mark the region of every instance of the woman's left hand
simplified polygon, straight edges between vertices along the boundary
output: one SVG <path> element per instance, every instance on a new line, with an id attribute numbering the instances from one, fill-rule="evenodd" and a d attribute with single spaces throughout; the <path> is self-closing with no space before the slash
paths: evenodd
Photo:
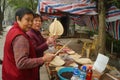
<path id="1" fill-rule="evenodd" d="M 56 38 L 54 37 L 48 37 L 46 42 L 48 45 L 51 44 L 55 44 L 56 42 Z"/>

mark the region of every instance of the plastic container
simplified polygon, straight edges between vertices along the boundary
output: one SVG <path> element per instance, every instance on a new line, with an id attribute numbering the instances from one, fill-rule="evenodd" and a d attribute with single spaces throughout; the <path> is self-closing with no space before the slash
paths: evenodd
<path id="1" fill-rule="evenodd" d="M 86 66 L 82 66 L 81 74 L 80 75 L 80 79 L 82 80 L 86 80 L 86 71 L 87 67 Z"/>
<path id="2" fill-rule="evenodd" d="M 86 80 L 92 80 L 92 76 L 93 72 L 92 70 L 92 66 L 89 66 L 87 70 Z"/>
<path id="3" fill-rule="evenodd" d="M 59 70 L 57 74 L 58 74 L 59 80 L 69 80 L 71 79 L 67 79 L 61 76 L 60 74 L 62 74 L 64 72 L 73 72 L 74 70 L 74 68 L 72 67 L 65 67 L 63 68 L 62 68 Z M 80 69 L 79 72 L 80 74 Z"/>
<path id="4" fill-rule="evenodd" d="M 80 71 L 77 64 L 74 68 L 73 75 L 71 79 L 72 80 L 80 80 Z"/>

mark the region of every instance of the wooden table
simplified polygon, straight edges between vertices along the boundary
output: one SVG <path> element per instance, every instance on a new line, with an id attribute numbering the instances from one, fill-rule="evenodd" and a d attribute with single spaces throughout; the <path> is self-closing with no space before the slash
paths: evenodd
<path id="1" fill-rule="evenodd" d="M 99 80 L 120 80 L 120 76 L 119 78 L 114 78 L 116 77 L 112 76 L 108 73 L 102 74 L 95 71 L 93 71 L 92 80 L 96 79 L 95 78 Z M 56 72 L 55 67 L 51 67 L 46 64 L 45 65 L 48 73 L 49 79 L 50 80 L 59 80 L 59 78 L 57 74 L 57 70 Z"/>
<path id="2" fill-rule="evenodd" d="M 83 45 L 81 55 L 84 55 L 85 50 L 86 52 L 86 57 L 90 58 L 89 57 L 91 49 L 93 49 L 94 45 L 93 44 L 93 40 L 89 39 L 86 39 L 82 38 L 78 40 L 81 40 L 79 41 L 83 43 Z"/>
<path id="3" fill-rule="evenodd" d="M 57 74 L 57 71 L 54 69 L 57 67 L 49 66 L 49 63 L 45 63 L 46 68 L 48 73 L 49 80 L 59 80 L 59 78 Z"/>
<path id="4" fill-rule="evenodd" d="M 50 80 L 59 80 L 59 78 L 57 74 L 56 67 L 52 66 L 49 65 L 49 63 L 45 63 L 46 68 L 48 73 L 49 79 Z M 93 71 L 93 79 L 96 78 L 97 78 L 100 80 L 115 80 L 113 79 L 109 79 L 109 76 L 105 75 L 104 75 L 103 79 L 99 79 L 100 78 L 102 74 L 98 73 L 95 72 L 97 71 Z M 93 41 L 89 39 L 81 39 L 82 42 L 87 42 L 91 43 Z M 119 80 L 119 79 L 118 78 L 118 80 Z"/>

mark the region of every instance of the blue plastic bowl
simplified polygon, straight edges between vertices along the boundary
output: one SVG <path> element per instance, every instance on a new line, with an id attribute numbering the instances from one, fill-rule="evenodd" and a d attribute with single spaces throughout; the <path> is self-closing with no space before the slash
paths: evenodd
<path id="1" fill-rule="evenodd" d="M 62 74 L 64 72 L 73 72 L 73 69 L 75 68 L 71 67 L 63 67 L 65 68 L 61 68 L 58 72 L 59 73 L 57 73 L 60 80 L 70 80 L 68 79 L 67 79 L 61 76 L 60 74 Z"/>

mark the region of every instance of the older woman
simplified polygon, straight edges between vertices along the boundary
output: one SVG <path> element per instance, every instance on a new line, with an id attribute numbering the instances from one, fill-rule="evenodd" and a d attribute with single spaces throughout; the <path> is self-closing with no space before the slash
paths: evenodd
<path id="1" fill-rule="evenodd" d="M 54 44 L 55 40 L 55 38 L 54 37 L 50 37 L 46 39 L 41 35 L 40 29 L 42 26 L 41 27 L 42 23 L 42 18 L 39 14 L 35 14 L 34 17 L 32 26 L 31 31 L 30 29 L 27 33 L 28 35 L 31 39 L 33 44 L 36 51 L 37 57 L 39 57 L 43 56 L 43 52 L 47 49 L 48 49 L 48 45 L 50 44 Z"/>
<path id="2" fill-rule="evenodd" d="M 2 80 L 39 80 L 39 66 L 43 64 L 46 61 L 51 61 L 54 56 L 53 54 L 45 55 L 43 57 L 37 58 L 35 51 L 35 50 L 29 37 L 27 36 L 26 31 L 27 31 L 31 28 L 33 21 L 33 16 L 34 14 L 30 9 L 26 8 L 21 8 L 17 10 L 15 16 L 16 21 L 13 26 L 9 31 L 6 36 L 6 39 L 4 47 L 4 54 L 2 70 Z"/>
<path id="3" fill-rule="evenodd" d="M 32 27 L 28 32 L 27 30 L 27 34 L 31 39 L 33 46 L 35 49 L 35 50 L 37 57 L 41 57 L 45 54 L 43 54 L 45 50 L 49 49 L 48 48 L 49 43 L 50 44 L 54 44 L 55 40 L 55 38 L 54 37 L 50 37 L 46 39 L 42 36 L 40 30 L 42 23 L 42 18 L 39 14 L 35 14 L 34 17 Z"/>

